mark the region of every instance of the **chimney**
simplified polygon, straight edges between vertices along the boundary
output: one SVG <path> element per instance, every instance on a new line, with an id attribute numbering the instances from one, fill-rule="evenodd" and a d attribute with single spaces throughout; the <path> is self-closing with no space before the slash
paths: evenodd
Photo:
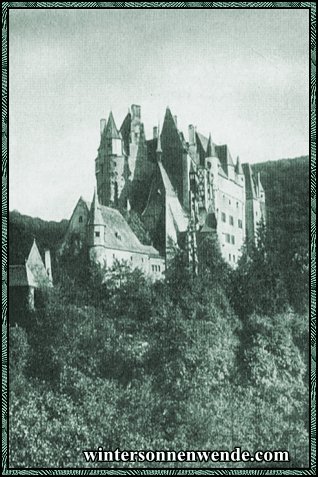
<path id="1" fill-rule="evenodd" d="M 159 127 L 155 126 L 153 128 L 153 139 L 156 139 L 158 136 L 158 128 Z"/>
<path id="2" fill-rule="evenodd" d="M 138 105 L 133 104 L 131 107 L 132 117 L 132 119 L 140 119 L 141 117 L 141 107 Z"/>
<path id="3" fill-rule="evenodd" d="M 174 117 L 174 121 L 177 128 L 178 125 L 177 120 L 177 116 L 176 115 L 172 116 Z"/>
<path id="4" fill-rule="evenodd" d="M 50 252 L 51 251 L 47 250 L 45 252 L 45 267 L 47 274 L 48 277 L 51 283 L 53 282 L 52 276 L 51 263 L 51 259 Z"/>
<path id="5" fill-rule="evenodd" d="M 102 135 L 103 132 L 106 126 L 106 119 L 102 118 L 104 119 L 100 119 L 100 134 Z"/>
<path id="6" fill-rule="evenodd" d="M 195 145 L 195 128 L 192 124 L 188 126 L 189 142 L 190 145 Z"/>

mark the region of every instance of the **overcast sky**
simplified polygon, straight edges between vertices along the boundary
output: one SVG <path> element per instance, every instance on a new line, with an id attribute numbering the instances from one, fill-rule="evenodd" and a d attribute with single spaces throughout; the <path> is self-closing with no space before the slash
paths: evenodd
<path id="1" fill-rule="evenodd" d="M 194 9 L 189 10 L 149 9 L 15 10 L 9 13 L 9 130 L 10 134 L 9 179 L 9 207 L 30 215 L 53 220 L 69 218 L 79 196 L 91 199 L 95 182 L 94 163 L 99 143 L 99 119 L 108 116 L 111 108 L 118 128 L 132 103 L 140 104 L 147 137 L 151 138 L 153 125 L 162 122 L 167 104 L 178 118 L 178 127 L 187 134 L 187 125 L 193 122 L 204 135 L 211 133 L 215 143 L 228 143 L 233 157 L 240 156 L 242 162 L 257 162 L 308 154 L 308 68 L 308 10 L 270 9 L 266 10 Z"/>

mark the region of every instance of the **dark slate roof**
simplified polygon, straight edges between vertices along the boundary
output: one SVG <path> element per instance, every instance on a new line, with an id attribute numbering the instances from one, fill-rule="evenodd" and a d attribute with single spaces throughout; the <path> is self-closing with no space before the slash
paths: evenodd
<path id="1" fill-rule="evenodd" d="M 181 205 L 176 192 L 173 187 L 170 180 L 168 175 L 162 163 L 158 162 L 159 169 L 161 178 L 163 183 L 166 195 L 166 210 L 169 214 L 176 229 L 180 232 L 187 230 L 188 222 L 188 218 L 186 213 Z"/>
<path id="2" fill-rule="evenodd" d="M 209 141 L 209 139 L 200 133 L 198 131 L 196 134 L 205 152 L 207 152 L 208 145 Z"/>
<path id="3" fill-rule="evenodd" d="M 105 130 L 104 129 L 105 135 L 106 137 L 116 139 L 121 139 L 121 136 L 116 126 L 114 118 L 112 112 L 110 112 L 107 124 Z"/>

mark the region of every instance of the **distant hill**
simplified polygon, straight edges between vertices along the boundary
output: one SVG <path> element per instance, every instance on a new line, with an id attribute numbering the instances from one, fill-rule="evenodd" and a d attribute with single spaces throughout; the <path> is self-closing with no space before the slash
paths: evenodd
<path id="1" fill-rule="evenodd" d="M 285 159 L 256 164 L 252 166 L 253 170 L 261 173 L 261 180 L 266 194 L 267 220 L 271 233 L 277 241 L 278 250 L 283 254 L 286 259 L 301 249 L 308 249 L 309 243 L 309 160 L 308 156 L 291 159 Z M 62 220 L 61 222 L 47 221 L 21 214 L 13 210 L 9 215 L 9 258 L 10 264 L 23 263 L 29 252 L 34 236 L 42 253 L 47 248 L 51 250 L 53 257 L 66 231 L 68 220 Z M 134 223 L 136 216 L 131 225 L 141 240 L 144 238 Z"/>
<path id="2" fill-rule="evenodd" d="M 291 257 L 302 250 L 308 249 L 309 245 L 310 190 L 309 169 L 309 156 L 302 156 L 291 159 L 284 159 L 256 164 L 252 166 L 253 171 L 261 173 L 261 181 L 265 190 L 266 198 L 267 224 L 272 236 L 277 242 L 278 251 L 285 257 Z"/>
<path id="3" fill-rule="evenodd" d="M 20 214 L 18 211 L 9 212 L 9 233 L 8 237 L 9 245 L 9 264 L 22 264 L 28 255 L 34 239 L 35 238 L 41 254 L 43 255 L 45 249 L 50 249 L 53 261 L 54 262 L 55 253 L 65 234 L 67 228 L 68 222 L 66 219 L 59 222 L 51 221 L 45 221 L 39 218 L 35 218 L 25 215 Z"/>

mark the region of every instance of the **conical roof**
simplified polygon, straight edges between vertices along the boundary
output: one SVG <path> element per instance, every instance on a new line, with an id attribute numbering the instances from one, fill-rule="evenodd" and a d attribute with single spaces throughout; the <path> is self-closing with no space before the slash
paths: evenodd
<path id="1" fill-rule="evenodd" d="M 112 111 L 110 111 L 106 127 L 104 130 L 106 137 L 114 139 L 121 139 L 121 136 L 118 130 L 113 116 Z"/>

